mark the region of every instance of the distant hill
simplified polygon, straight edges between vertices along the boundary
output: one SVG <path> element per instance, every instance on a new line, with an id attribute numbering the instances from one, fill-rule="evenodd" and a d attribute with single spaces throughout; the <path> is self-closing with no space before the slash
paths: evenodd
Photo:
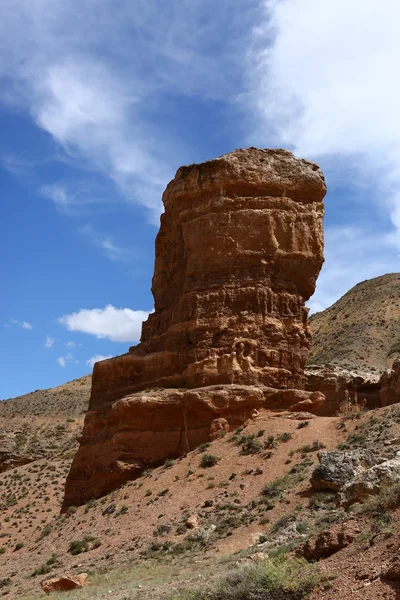
<path id="1" fill-rule="evenodd" d="M 0 402 L 0 473 L 16 466 L 33 462 L 43 458 L 72 458 L 77 448 L 77 437 L 80 435 L 89 400 L 91 385 L 91 374 L 54 388 L 43 390 L 37 390 L 29 394 L 6 400 Z"/>
<path id="2" fill-rule="evenodd" d="M 329 308 L 311 316 L 310 323 L 313 339 L 313 343 L 309 358 L 309 363 L 331 363 L 343 366 L 382 370 L 390 366 L 395 358 L 400 355 L 400 273 L 392 273 L 360 282 Z"/>

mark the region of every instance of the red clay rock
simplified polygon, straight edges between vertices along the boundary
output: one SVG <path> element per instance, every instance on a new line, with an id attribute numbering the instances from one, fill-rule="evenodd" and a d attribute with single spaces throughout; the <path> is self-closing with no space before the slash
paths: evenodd
<path id="1" fill-rule="evenodd" d="M 43 590 L 47 595 L 53 592 L 64 592 L 82 588 L 86 585 L 87 573 L 82 573 L 78 575 L 66 575 L 42 581 L 41 586 Z"/>
<path id="2" fill-rule="evenodd" d="M 297 158 L 285 150 L 250 149 L 236 151 L 205 163 L 180 168 L 162 196 L 165 208 L 156 242 L 156 258 L 152 289 L 155 301 L 155 310 L 143 325 L 141 343 L 122 356 L 96 363 L 93 371 L 92 392 L 80 447 L 67 480 L 64 508 L 102 494 L 138 474 L 146 465 L 159 463 L 169 456 L 176 456 L 209 439 L 211 421 L 226 418 L 230 430 L 250 417 L 253 409 L 286 407 L 311 398 L 309 393 L 296 394 L 304 385 L 304 367 L 311 341 L 304 302 L 314 293 L 316 279 L 323 262 L 323 200 L 326 190 L 323 176 L 317 165 Z"/>

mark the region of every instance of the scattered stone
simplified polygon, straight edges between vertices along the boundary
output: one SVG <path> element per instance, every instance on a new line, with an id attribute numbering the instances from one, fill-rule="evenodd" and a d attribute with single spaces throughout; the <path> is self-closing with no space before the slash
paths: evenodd
<path id="1" fill-rule="evenodd" d="M 191 515 L 186 519 L 185 526 L 189 529 L 198 529 L 199 527 L 199 523 L 197 515 Z"/>

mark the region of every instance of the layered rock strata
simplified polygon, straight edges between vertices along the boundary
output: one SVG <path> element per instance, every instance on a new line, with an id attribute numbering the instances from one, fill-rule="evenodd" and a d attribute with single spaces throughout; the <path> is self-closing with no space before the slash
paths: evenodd
<path id="1" fill-rule="evenodd" d="M 311 339 L 308 328 L 305 302 L 314 291 L 316 280 L 323 262 L 323 199 L 326 189 L 323 175 L 316 164 L 296 158 L 288 151 L 250 149 L 236 151 L 205 163 L 181 167 L 164 192 L 163 199 L 165 209 L 156 241 L 156 258 L 152 289 L 156 308 L 143 325 L 141 343 L 122 356 L 98 363 L 94 366 L 91 398 L 80 447 L 67 480 L 64 508 L 102 494 L 139 473 L 147 465 L 161 463 L 167 456 L 176 456 L 209 439 L 211 422 L 217 419 L 225 419 L 231 429 L 251 416 L 253 410 L 262 406 L 279 408 L 321 405 L 322 395 L 304 391 L 304 367 Z"/>

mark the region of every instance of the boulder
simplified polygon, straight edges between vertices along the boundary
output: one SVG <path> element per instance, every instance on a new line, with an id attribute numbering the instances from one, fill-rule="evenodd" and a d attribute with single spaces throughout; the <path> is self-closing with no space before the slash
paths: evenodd
<path id="1" fill-rule="evenodd" d="M 395 554 L 383 568 L 380 575 L 382 579 L 393 580 L 400 580 L 400 554 Z"/>
<path id="2" fill-rule="evenodd" d="M 359 474 L 364 472 L 378 461 L 370 450 L 359 449 L 348 451 L 331 451 L 333 452 L 321 451 L 318 454 L 319 465 L 313 472 L 310 480 L 312 487 L 316 490 L 330 490 L 337 491 L 341 490 L 346 483 L 356 478 Z"/>
<path id="3" fill-rule="evenodd" d="M 82 573 L 77 575 L 65 575 L 45 580 L 41 582 L 41 586 L 43 590 L 47 595 L 53 592 L 65 592 L 70 591 L 76 589 L 82 588 L 86 585 L 87 573 Z"/>
<path id="4" fill-rule="evenodd" d="M 297 549 L 296 553 L 308 560 L 317 560 L 327 558 L 335 553 L 351 544 L 360 531 L 357 527 L 352 524 L 347 523 L 339 524 L 320 532 L 308 540 Z"/>
<path id="5" fill-rule="evenodd" d="M 229 430 L 237 427 L 261 408 L 280 409 L 306 402 L 305 409 L 312 410 L 323 399 L 304 390 L 304 368 L 311 342 L 305 303 L 314 292 L 316 280 L 323 263 L 323 200 L 326 190 L 323 174 L 316 164 L 297 158 L 288 151 L 250 148 L 238 150 L 208 162 L 181 167 L 163 194 L 164 211 L 156 240 L 155 265 L 152 288 L 155 310 L 142 325 L 141 343 L 122 356 L 96 363 L 93 372 L 91 397 L 80 446 L 67 479 L 63 510 L 104 494 L 139 475 L 146 466 L 159 464 L 169 457 L 176 457 L 210 439 L 210 424 L 217 419 L 227 420 Z"/>
<path id="6" fill-rule="evenodd" d="M 229 431 L 229 423 L 227 419 L 221 418 L 217 418 L 212 421 L 210 425 L 210 437 L 209 435 L 211 441 L 218 439 L 225 436 Z M 254 415 L 252 413 L 251 417 Z M 256 410 L 258 409 L 253 409 Z"/>
<path id="7" fill-rule="evenodd" d="M 199 527 L 199 521 L 197 515 L 192 515 L 188 517 L 185 522 L 185 526 L 189 529 L 198 529 Z"/>
<path id="8" fill-rule="evenodd" d="M 400 483 L 400 451 L 393 459 L 384 461 L 356 475 L 354 479 L 347 482 L 340 491 L 339 496 L 339 501 L 340 505 L 346 508 L 355 503 L 364 500 L 369 497 L 378 494 L 383 487 L 392 485 L 396 483 Z"/>

